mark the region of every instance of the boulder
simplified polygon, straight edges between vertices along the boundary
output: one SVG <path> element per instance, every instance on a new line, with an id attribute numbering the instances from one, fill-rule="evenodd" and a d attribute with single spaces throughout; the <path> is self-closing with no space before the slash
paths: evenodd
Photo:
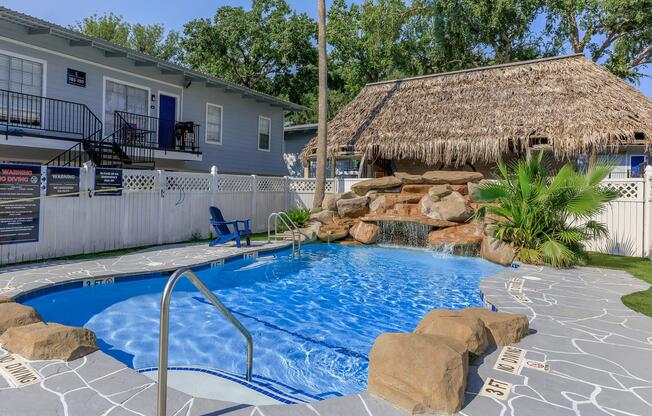
<path id="1" fill-rule="evenodd" d="M 336 211 L 327 210 L 323 210 L 317 213 L 311 214 L 310 219 L 311 221 L 315 221 L 319 222 L 323 224 L 331 224 L 338 216 L 338 215 Z"/>
<path id="2" fill-rule="evenodd" d="M 428 195 L 424 196 L 421 201 L 421 213 L 429 218 L 455 222 L 464 222 L 473 214 L 473 210 L 467 203 L 462 195 L 457 192 L 452 192 L 448 195 L 441 197 L 432 194 L 432 189 Z"/>
<path id="3" fill-rule="evenodd" d="M 335 193 L 331 194 L 326 194 L 322 202 L 322 206 L 321 206 L 323 210 L 334 211 L 338 210 L 337 209 L 337 205 L 336 204 L 339 199 L 341 199 L 341 194 L 339 193 Z"/>
<path id="4" fill-rule="evenodd" d="M 14 302 L 13 298 L 6 296 L 0 295 L 0 304 L 7 303 L 9 303 Z"/>
<path id="5" fill-rule="evenodd" d="M 460 410 L 464 402 L 464 393 L 466 386 L 468 363 L 468 354 L 460 352 L 449 344 L 445 339 L 431 336 L 411 333 L 384 333 L 377 338 L 369 354 L 368 388 L 369 392 L 391 403 L 409 414 L 451 414 Z"/>
<path id="6" fill-rule="evenodd" d="M 404 185 L 402 188 L 402 192 L 405 193 L 426 194 L 432 186 L 433 185 L 427 184 L 411 184 L 409 185 Z"/>
<path id="7" fill-rule="evenodd" d="M 357 218 L 365 215 L 369 210 L 368 205 L 369 198 L 365 196 L 360 197 L 349 199 L 340 199 L 337 203 L 337 209 L 340 217 Z"/>
<path id="8" fill-rule="evenodd" d="M 360 222 L 350 228 L 349 233 L 355 240 L 364 244 L 373 244 L 377 241 L 379 233 L 380 227 L 376 224 L 364 222 Z"/>
<path id="9" fill-rule="evenodd" d="M 331 242 L 343 239 L 347 236 L 349 232 L 349 226 L 327 225 L 323 225 L 319 230 L 317 234 L 319 240 L 327 242 Z"/>
<path id="10" fill-rule="evenodd" d="M 355 183 L 351 188 L 354 193 L 360 196 L 366 195 L 368 191 L 375 190 L 384 190 L 398 187 L 403 184 L 401 180 L 393 176 L 387 176 L 385 177 L 369 179 L 359 182 Z"/>
<path id="11" fill-rule="evenodd" d="M 491 236 L 485 236 L 480 246 L 480 257 L 495 263 L 507 266 L 512 263 L 516 255 L 515 251 L 509 244 L 496 239 Z"/>
<path id="12" fill-rule="evenodd" d="M 374 213 L 379 212 L 384 212 L 385 204 L 387 200 L 387 199 L 384 194 L 377 194 L 378 196 L 373 197 L 369 204 L 369 208 L 370 212 Z"/>
<path id="13" fill-rule="evenodd" d="M 37 322 L 25 326 L 10 328 L 0 337 L 0 342 L 6 350 L 17 353 L 30 360 L 60 360 L 71 361 L 82 357 L 98 349 L 96 337 L 94 333 L 87 329 L 78 327 L 72 327 L 54 323 Z"/>
<path id="14" fill-rule="evenodd" d="M 459 312 L 464 316 L 477 318 L 481 320 L 486 328 L 487 336 L 490 345 L 501 346 L 511 345 L 518 342 L 529 333 L 529 322 L 526 315 L 500 312 L 493 312 L 484 308 L 468 308 Z"/>
<path id="15" fill-rule="evenodd" d="M 318 233 L 322 225 L 322 223 L 315 221 L 307 227 L 299 229 L 300 234 L 303 242 L 307 243 L 314 242 L 318 239 Z"/>
<path id="16" fill-rule="evenodd" d="M 400 179 L 403 184 L 422 184 L 426 183 L 426 180 L 420 175 L 416 175 L 403 172 L 397 172 L 393 175 L 397 178 Z"/>
<path id="17" fill-rule="evenodd" d="M 468 195 L 468 186 L 465 184 L 461 185 L 450 185 L 450 186 L 453 192 L 454 191 L 460 193 L 460 194 L 465 196 Z"/>
<path id="18" fill-rule="evenodd" d="M 463 345 L 463 349 L 477 355 L 483 354 L 489 344 L 484 324 L 478 317 L 461 314 L 459 311 L 445 310 L 431 310 L 420 322 L 414 332 L 418 334 L 422 334 L 447 337 Z"/>
<path id="19" fill-rule="evenodd" d="M 479 246 L 482 241 L 484 236 L 481 224 L 474 222 L 433 231 L 428 234 L 428 241 L 430 245 L 454 245 Z"/>
<path id="20" fill-rule="evenodd" d="M 434 201 L 438 201 L 445 196 L 449 195 L 453 192 L 451 187 L 447 185 L 435 185 L 430 187 L 427 194 L 428 198 Z"/>
<path id="21" fill-rule="evenodd" d="M 0 335 L 11 328 L 24 326 L 42 321 L 40 316 L 34 308 L 13 302 L 0 303 Z"/>
<path id="22" fill-rule="evenodd" d="M 477 182 L 484 178 L 482 174 L 477 172 L 459 171 L 428 171 L 422 175 L 426 183 L 437 184 L 452 184 L 450 185 L 466 184 L 469 182 Z"/>

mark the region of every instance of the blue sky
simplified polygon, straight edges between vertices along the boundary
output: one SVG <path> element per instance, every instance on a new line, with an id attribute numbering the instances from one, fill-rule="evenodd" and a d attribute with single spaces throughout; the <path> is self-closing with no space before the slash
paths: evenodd
<path id="1" fill-rule="evenodd" d="M 86 16 L 96 13 L 112 12 L 124 16 L 127 21 L 135 23 L 163 23 L 166 28 L 180 30 L 185 22 L 197 18 L 213 16 L 216 9 L 222 5 L 242 6 L 249 7 L 250 0 L 213 1 L 207 0 L 113 0 L 108 1 L 86 0 L 3 0 L 3 6 L 65 26 L 72 24 Z M 286 0 L 294 9 L 316 17 L 317 13 L 317 0 Z M 641 79 L 640 84 L 635 86 L 652 99 L 652 78 Z M 645 73 L 652 77 L 652 68 L 647 68 Z M 359 3 L 363 0 L 349 0 Z"/>

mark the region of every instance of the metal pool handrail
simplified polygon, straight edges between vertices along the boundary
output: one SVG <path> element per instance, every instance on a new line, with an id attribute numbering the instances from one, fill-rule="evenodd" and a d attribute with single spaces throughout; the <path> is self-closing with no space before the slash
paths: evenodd
<path id="1" fill-rule="evenodd" d="M 291 232 L 292 236 L 292 251 L 294 255 L 295 249 L 295 239 L 297 242 L 298 247 L 297 252 L 300 256 L 301 252 L 301 235 L 296 224 L 289 216 L 286 212 L 281 211 L 271 213 L 268 217 L 268 242 L 272 241 L 271 240 L 271 219 L 274 218 L 274 238 L 278 240 L 278 219 L 280 218 L 282 222 L 285 226 Z"/>
<path id="2" fill-rule="evenodd" d="M 192 270 L 189 266 L 176 270 L 170 277 L 165 287 L 161 301 L 159 348 L 158 383 L 157 416 L 166 416 L 167 386 L 168 358 L 169 312 L 169 306 L 172 293 L 175 285 L 181 277 L 186 276 L 203 295 L 206 298 L 235 326 L 247 341 L 247 368 L 246 377 L 247 381 L 251 381 L 252 374 L 253 354 L 253 340 L 248 330 L 242 325 L 204 284 Z"/>

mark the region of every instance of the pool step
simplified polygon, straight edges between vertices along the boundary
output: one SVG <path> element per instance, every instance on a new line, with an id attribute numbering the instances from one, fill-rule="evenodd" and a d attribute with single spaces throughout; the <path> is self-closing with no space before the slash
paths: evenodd
<path id="1" fill-rule="evenodd" d="M 196 397 L 255 405 L 286 404 L 304 403 L 322 399 L 320 397 L 312 396 L 283 384 L 267 378 L 254 375 L 250 383 L 244 377 L 220 370 L 197 366 L 177 366 L 168 368 L 168 386 L 182 392 Z M 157 368 L 153 367 L 136 370 L 156 382 L 158 375 Z"/>

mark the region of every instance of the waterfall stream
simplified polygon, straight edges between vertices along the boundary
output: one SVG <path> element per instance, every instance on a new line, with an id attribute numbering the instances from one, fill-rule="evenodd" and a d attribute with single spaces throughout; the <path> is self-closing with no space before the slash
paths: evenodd
<path id="1" fill-rule="evenodd" d="M 400 221 L 378 221 L 380 229 L 378 242 L 381 244 L 399 245 L 417 247 L 427 247 L 428 243 L 428 234 L 431 226 L 414 222 Z"/>

